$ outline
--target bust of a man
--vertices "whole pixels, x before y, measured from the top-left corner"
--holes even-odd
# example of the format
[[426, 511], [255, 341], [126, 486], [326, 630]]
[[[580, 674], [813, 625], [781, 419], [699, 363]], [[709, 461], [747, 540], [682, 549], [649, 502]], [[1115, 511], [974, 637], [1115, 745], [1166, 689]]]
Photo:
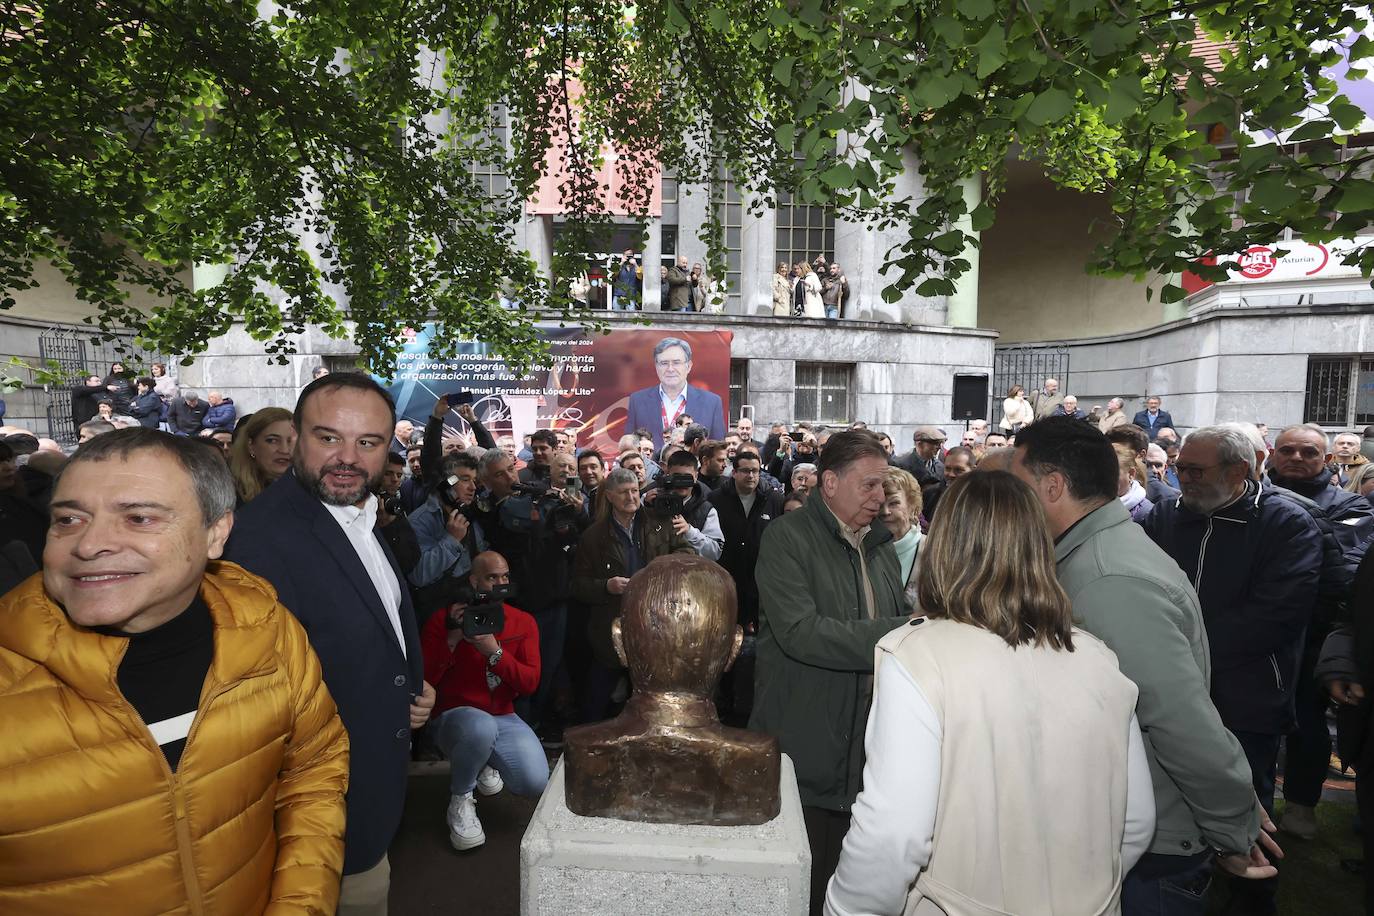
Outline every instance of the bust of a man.
[[623, 712], [616, 719], [568, 730], [566, 737], [566, 805], [576, 814], [647, 822], [729, 826], [767, 823], [779, 814], [780, 756], [776, 737], [721, 725], [712, 699], [719, 679], [738, 654], [744, 636], [737, 624], [734, 582], [721, 566], [696, 556], [671, 555], [657, 558], [631, 580], [622, 600], [622, 617], [612, 624], [612, 638], [618, 655], [628, 668], [634, 690]]

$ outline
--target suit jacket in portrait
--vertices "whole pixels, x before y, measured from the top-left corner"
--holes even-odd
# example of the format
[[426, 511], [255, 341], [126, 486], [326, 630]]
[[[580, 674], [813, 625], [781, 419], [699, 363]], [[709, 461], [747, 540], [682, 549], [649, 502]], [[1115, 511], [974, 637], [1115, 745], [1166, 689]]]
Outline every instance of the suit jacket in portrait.
[[350, 738], [350, 772], [347, 805], [344, 874], [356, 874], [375, 866], [385, 854], [399, 826], [404, 803], [410, 753], [409, 705], [422, 688], [423, 662], [413, 608], [404, 575], [386, 541], [375, 532], [401, 587], [400, 623], [405, 642], [404, 653], [372, 581], [344, 531], [325, 506], [289, 471], [238, 512], [224, 556], [265, 579], [275, 588], [280, 602], [297, 616], [321, 662], [323, 677]]
[[[657, 449], [661, 449], [664, 443], [662, 435], [663, 415], [659, 384], [636, 391], [630, 395], [625, 431], [630, 432], [641, 427], [648, 430]], [[707, 429], [709, 439], [722, 440], [725, 434], [725, 418], [723, 401], [719, 395], [688, 383], [686, 390], [686, 400], [685, 411], [694, 421]]]

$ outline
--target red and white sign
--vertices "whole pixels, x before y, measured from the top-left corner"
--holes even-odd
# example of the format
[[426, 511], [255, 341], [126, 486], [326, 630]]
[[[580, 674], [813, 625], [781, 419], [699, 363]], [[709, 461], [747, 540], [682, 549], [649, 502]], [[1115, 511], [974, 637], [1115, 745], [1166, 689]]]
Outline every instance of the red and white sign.
[[[1352, 239], [1340, 240], [1323, 244], [1292, 240], [1264, 245], [1252, 245], [1241, 254], [1219, 259], [1212, 255], [1199, 260], [1205, 264], [1233, 263], [1240, 269], [1232, 272], [1226, 284], [1241, 284], [1346, 278], [1358, 278], [1362, 275], [1357, 267], [1341, 263], [1351, 251], [1374, 243], [1374, 236], [1363, 236]], [[1215, 285], [1191, 273], [1184, 273], [1183, 286], [1191, 294]]]

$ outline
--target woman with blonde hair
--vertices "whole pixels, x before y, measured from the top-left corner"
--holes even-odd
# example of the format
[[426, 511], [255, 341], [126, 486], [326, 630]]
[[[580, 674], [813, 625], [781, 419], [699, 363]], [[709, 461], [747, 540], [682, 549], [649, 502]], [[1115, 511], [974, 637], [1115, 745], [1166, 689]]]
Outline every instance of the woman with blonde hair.
[[1034, 421], [1034, 409], [1025, 397], [1023, 387], [1019, 385], [1012, 385], [1003, 403], [1003, 416], [999, 424], [1002, 429], [1009, 435], [1013, 435], [1022, 427]]
[[924, 616], [887, 634], [878, 644], [874, 698], [867, 729], [863, 785], [826, 900], [826, 914], [919, 914], [1013, 913], [1023, 916], [1119, 914], [1122, 878], [1146, 850], [1154, 829], [1154, 801], [1149, 765], [1134, 714], [1137, 687], [1119, 672], [1114, 654], [1096, 638], [1073, 627], [1069, 600], [1056, 579], [1053, 548], [1042, 509], [1031, 487], [1004, 471], [979, 471], [961, 477], [948, 489], [923, 547], [918, 589]]
[[772, 313], [774, 317], [787, 317], [791, 315], [791, 297], [792, 281], [788, 266], [785, 262], [778, 262], [772, 281]]
[[1351, 467], [1349, 474], [1349, 479], [1343, 489], [1368, 497], [1374, 492], [1374, 462]]
[[292, 411], [279, 407], [268, 407], [257, 411], [247, 418], [236, 432], [230, 449], [229, 462], [240, 504], [251, 501], [290, 468], [296, 435], [292, 420]]
[[824, 318], [824, 310], [821, 294], [821, 282], [805, 259], [797, 262], [794, 269], [796, 277], [793, 288], [794, 316], [810, 318]]
[[916, 478], [902, 468], [890, 467], [885, 471], [882, 483], [885, 498], [878, 517], [892, 534], [903, 583], [907, 610], [914, 611], [918, 608], [916, 589], [918, 568], [918, 553], [924, 536], [919, 523], [923, 505], [921, 490]]
[[1123, 443], [1113, 443], [1113, 448], [1117, 455], [1119, 472], [1118, 483], [1118, 497], [1125, 508], [1130, 512], [1132, 520], [1139, 521], [1149, 514], [1153, 507], [1153, 503], [1147, 496], [1146, 486], [1147, 478], [1144, 466], [1139, 460], [1133, 448]]

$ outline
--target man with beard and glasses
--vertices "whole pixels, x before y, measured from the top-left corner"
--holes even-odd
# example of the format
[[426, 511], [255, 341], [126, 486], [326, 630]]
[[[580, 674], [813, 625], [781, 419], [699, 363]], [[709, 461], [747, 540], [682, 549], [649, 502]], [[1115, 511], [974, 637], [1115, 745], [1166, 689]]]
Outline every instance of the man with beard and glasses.
[[301, 621], [321, 662], [323, 675], [350, 738], [351, 749], [343, 879], [338, 913], [342, 916], [385, 916], [390, 870], [386, 852], [398, 828], [404, 804], [411, 729], [424, 725], [434, 704], [434, 689], [422, 680], [422, 658], [412, 603], [401, 569], [375, 526], [378, 502], [372, 492], [380, 488], [395, 423], [394, 405], [386, 391], [366, 375], [334, 372], [310, 383], [301, 393], [292, 418], [298, 434], [291, 468], [240, 513], [224, 555], [272, 583], [281, 602]]

